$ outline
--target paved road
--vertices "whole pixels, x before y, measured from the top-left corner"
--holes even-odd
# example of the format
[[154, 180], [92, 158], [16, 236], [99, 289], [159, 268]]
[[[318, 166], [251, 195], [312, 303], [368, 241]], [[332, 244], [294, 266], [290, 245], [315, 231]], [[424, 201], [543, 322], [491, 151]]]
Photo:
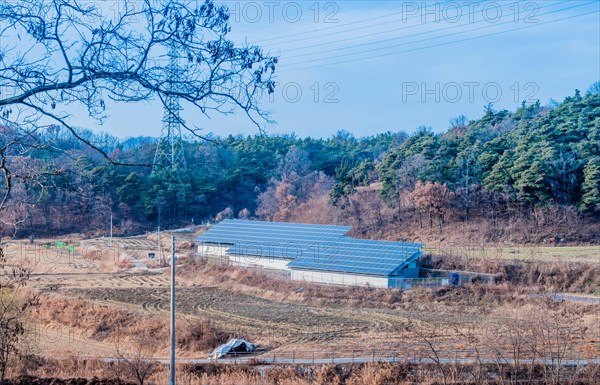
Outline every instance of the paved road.
[[[177, 363], [200, 364], [208, 364], [215, 363], [229, 365], [242, 365], [246, 364], [261, 365], [318, 365], [341, 364], [366, 363], [373, 362], [386, 362], [390, 363], [399, 362], [409, 362], [415, 364], [429, 364], [436, 363], [434, 359], [426, 358], [388, 357], [381, 358], [375, 357], [346, 357], [309, 359], [303, 358], [276, 358], [270, 355], [247, 358], [211, 360], [207, 359], [177, 359]], [[561, 360], [560, 366], [565, 367], [584, 366], [592, 364], [600, 364], [600, 359], [592, 360]], [[452, 363], [465, 364], [472, 363], [477, 360], [473, 358], [460, 358], [456, 359], [446, 358], [441, 358], [439, 363], [448, 364], [454, 364]], [[541, 364], [542, 360], [521, 359], [520, 364]], [[480, 360], [485, 364], [497, 364], [496, 359], [486, 358]], [[551, 366], [559, 365], [558, 361], [545, 360], [544, 364]], [[168, 359], [157, 359], [156, 361], [166, 364], [170, 363]], [[507, 364], [512, 364], [512, 359], [501, 362]], [[110, 362], [118, 360], [109, 358]]]
[[597, 297], [580, 295], [560, 294], [560, 293], [555, 295], [551, 295], [555, 300], [560, 301], [564, 300], [569, 301], [580, 302], [591, 303], [600, 304], [600, 297]]
[[600, 304], [600, 297], [588, 295], [579, 294], [559, 293], [545, 293], [543, 294], [532, 294], [529, 296], [538, 298], [543, 297], [547, 297], [552, 299], [556, 301], [565, 301], [587, 303]]
[[[342, 358], [324, 359], [292, 359], [286, 358], [273, 360], [272, 358], [261, 359], [259, 358], [253, 361], [241, 359], [235, 360], [231, 359], [211, 360], [179, 360], [178, 362], [186, 363], [201, 364], [215, 363], [231, 365], [252, 363], [254, 364], [277, 365], [318, 365], [341, 364], [357, 364], [375, 362], [385, 362], [389, 363], [400, 362], [409, 362], [413, 364], [431, 364], [437, 362], [432, 359], [414, 359], [392, 358], [382, 358], [373, 360], [372, 357], [340, 357]], [[559, 364], [564, 367], [585, 366], [591, 364], [600, 364], [600, 359], [596, 360], [565, 360]], [[441, 358], [439, 363], [446, 364], [451, 364], [455, 363], [462, 364], [467, 364], [477, 361], [474, 359], [461, 358], [457, 359], [445, 359]], [[494, 359], [482, 359], [482, 363], [489, 364], [495, 364], [498, 362]], [[521, 360], [521, 364], [531, 364], [533, 360]], [[553, 366], [558, 363], [549, 361], [545, 364]], [[168, 359], [163, 362], [168, 364]], [[507, 364], [512, 363], [508, 360]], [[536, 360], [535, 363], [541, 363]]]

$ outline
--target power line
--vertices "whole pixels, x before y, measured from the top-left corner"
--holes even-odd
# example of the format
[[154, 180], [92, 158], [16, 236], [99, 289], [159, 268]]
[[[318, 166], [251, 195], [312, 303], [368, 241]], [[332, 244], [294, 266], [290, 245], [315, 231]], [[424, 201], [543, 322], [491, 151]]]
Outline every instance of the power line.
[[[385, 22], [381, 22], [380, 19], [403, 14], [405, 12], [401, 11], [392, 13], [346, 23], [336, 25], [293, 34], [289, 34], [256, 41], [256, 43], [262, 46], [268, 46], [285, 44], [329, 36], [351, 31], [351, 30], [335, 32], [331, 33], [308, 37], [286, 41], [278, 43], [262, 44], [263, 42], [284, 39], [290, 37], [296, 37], [327, 30], [335, 29], [358, 24], [370, 21], [379, 20], [378, 23], [362, 27], [364, 29], [388, 24], [398, 22], [398, 19]], [[447, 0], [440, 3], [440, 5], [450, 3], [455, 0]], [[415, 19], [422, 16], [407, 17], [405, 21]], [[518, 0], [515, 2], [524, 1], [522, 0]]]
[[[455, 44], [478, 39], [512, 32], [522, 30], [566, 20], [598, 13], [600, 11], [593, 11], [571, 16], [570, 16], [536, 24], [508, 30], [496, 32], [488, 34], [447, 42], [422, 47], [418, 47], [410, 49], [393, 52], [372, 56], [329, 63], [319, 64], [312, 66], [308, 66], [286, 69], [278, 72], [288, 72], [300, 70], [317, 68], [334, 65], [344, 64], [359, 61], [372, 59], [405, 53], [423, 50], [425, 49]], [[324, 58], [323, 60], [335, 58], [336, 57]], [[301, 64], [301, 63], [290, 64], [290, 65]]]
[[[316, 61], [326, 60], [334, 58], [349, 56], [378, 51], [421, 42], [452, 36], [484, 29], [493, 28], [499, 26], [514, 23], [511, 21], [501, 23], [482, 27], [480, 27], [454, 33], [427, 38], [399, 44], [389, 45], [385, 47], [373, 48], [368, 50], [340, 55], [336, 55], [335, 57], [319, 58], [320, 59], [307, 60], [295, 63], [287, 64], [282, 64], [282, 67], [308, 63]], [[538, 16], [543, 16], [591, 4], [596, 3], [596, 0], [591, 2], [585, 3], [552, 11], [540, 15]], [[327, 53], [343, 49], [355, 48], [354, 46], [329, 50], [325, 52]], [[424, 32], [419, 34], [415, 34], [414, 36], [428, 33], [430, 32]], [[296, 55], [299, 56], [307, 56], [311, 54]], [[355, 45], [360, 46], [365, 44]], [[444, 29], [451, 28], [448, 27]]]
[[[457, 35], [484, 29], [497, 27], [498, 26], [512, 23], [511, 21], [490, 26], [486, 26], [444, 35], [397, 44], [362, 51], [316, 59], [287, 64], [283, 64], [279, 67], [287, 67], [299, 65], [344, 57], [357, 55], [384, 50], [401, 46], [423, 42]], [[525, 29], [547, 24], [549, 22], [543, 22], [523, 27], [506, 30], [484, 35], [481, 36], [493, 36], [494, 34], [498, 34]], [[588, 3], [553, 11], [540, 15], [543, 16], [582, 6], [591, 4], [597, 2], [593, 1]], [[409, 52], [426, 48], [439, 46], [445, 44], [441, 44], [423, 47], [419, 47], [409, 50], [399, 52]], [[357, 59], [351, 59], [350, 61], [362, 60], [368, 58], [359, 58]], [[599, 11], [592, 11], [594, 12], [582, 14], [585, 15], [594, 13]], [[563, 19], [554, 20], [550, 22], [561, 20], [565, 20], [571, 17]], [[466, 41], [471, 40], [474, 38], [470, 38], [463, 40]], [[332, 64], [338, 64], [341, 62], [331, 63]], [[459, 43], [462, 40], [458, 40]]]
[[[467, 24], [460, 24], [429, 31], [415, 33], [411, 35], [407, 35], [380, 40], [375, 42], [368, 42], [340, 48], [334, 48], [327, 50], [290, 56], [286, 56], [287, 59], [307, 56], [315, 54], [328, 53], [334, 51], [350, 49], [361, 46], [384, 43], [385, 42], [433, 33], [463, 27], [469, 25], [485, 22], [487, 20], [481, 20], [476, 22]], [[402, 30], [421, 26], [428, 23], [424, 23], [421, 25], [413, 25], [384, 31], [337, 40], [298, 48], [294, 48], [294, 51], [307, 49], [354, 40], [375, 36], [386, 33], [399, 31]], [[570, 2], [572, 0], [566, 0], [558, 3], [538, 8], [541, 9]], [[512, 5], [515, 3], [511, 3], [500, 6], [499, 8]], [[497, 26], [502, 24], [493, 24]]]

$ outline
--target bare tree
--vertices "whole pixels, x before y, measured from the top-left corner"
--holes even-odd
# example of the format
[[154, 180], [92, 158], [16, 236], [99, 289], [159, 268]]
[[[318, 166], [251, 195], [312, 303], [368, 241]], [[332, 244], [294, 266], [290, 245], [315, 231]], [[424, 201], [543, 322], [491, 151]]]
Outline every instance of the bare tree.
[[[504, 383], [516, 384], [521, 383], [527, 379], [522, 377], [526, 374], [531, 382], [535, 373], [537, 339], [535, 337], [535, 331], [537, 326], [525, 309], [511, 309], [501, 308], [497, 312], [489, 321], [485, 328], [485, 333], [488, 347], [493, 359], [502, 374], [502, 367], [506, 367], [508, 371], [508, 378], [502, 377], [501, 381]], [[527, 374], [521, 369], [529, 362]]]
[[[258, 107], [258, 101], [263, 95], [274, 91], [273, 75], [278, 58], [263, 53], [259, 47], [250, 45], [237, 46], [227, 38], [230, 31], [228, 9], [209, 0], [199, 2], [188, 0], [152, 0], [108, 2], [87, 2], [76, 0], [11, 0], [0, 2], [0, 150], [0, 210], [12, 204], [11, 217], [2, 212], [2, 220], [11, 226], [31, 215], [31, 206], [15, 186], [26, 182], [41, 194], [48, 186], [45, 177], [59, 175], [65, 172], [58, 163], [45, 162], [42, 168], [33, 167], [32, 154], [37, 149], [51, 150], [55, 147], [50, 135], [59, 127], [112, 164], [124, 164], [110, 156], [110, 140], [77, 128], [75, 123], [84, 113], [100, 125], [106, 121], [111, 104], [155, 101], [168, 109], [170, 98], [178, 98], [185, 109], [198, 111], [208, 117], [214, 114], [231, 114], [239, 110], [260, 128], [270, 121], [268, 115]], [[20, 295], [20, 290], [27, 282], [30, 270], [8, 263], [0, 247], [0, 381], [4, 376], [9, 360], [19, 354], [18, 345], [24, 333], [22, 316], [32, 301]], [[203, 139], [199, 128], [180, 120], [180, 124], [192, 135]], [[177, 77], [169, 65], [174, 52], [178, 56]]]
[[587, 332], [587, 328], [583, 324], [581, 315], [569, 306], [562, 306], [560, 309], [557, 304], [553, 304], [550, 309], [538, 313], [537, 318], [543, 322], [538, 322], [538, 327], [536, 333], [539, 340], [539, 354], [546, 362], [544, 375], [546, 383], [557, 384], [561, 383], [563, 364], [566, 359], [578, 355], [577, 347], [579, 342], [583, 341]]
[[[99, 124], [105, 123], [111, 104], [156, 101], [167, 108], [169, 98], [176, 97], [181, 101], [183, 107], [198, 111], [210, 118], [212, 113], [229, 114], [242, 110], [257, 126], [270, 121], [268, 115], [258, 108], [258, 101], [263, 94], [273, 92], [274, 84], [273, 75], [278, 58], [267, 55], [257, 46], [248, 45], [237, 47], [227, 36], [230, 30], [228, 9], [209, 0], [199, 3], [189, 0], [172, 1], [164, 0], [121, 1], [116, 3], [82, 2], [75, 0], [25, 0], [1, 2], [0, 10], [0, 125], [14, 133], [0, 144], [0, 170], [4, 179], [5, 199], [9, 197], [13, 178], [13, 170], [8, 162], [9, 150], [23, 152], [20, 146], [52, 145], [40, 141], [40, 133], [57, 125], [67, 130], [79, 141], [94, 149], [112, 163], [121, 164], [105, 151], [103, 138], [92, 139], [76, 128], [74, 111], [83, 110]], [[168, 66], [170, 52], [176, 52], [180, 58], [177, 76], [172, 76], [172, 68]], [[180, 124], [192, 135], [203, 138], [198, 127], [188, 125], [181, 118]]]
[[26, 296], [22, 290], [26, 285], [29, 279], [30, 271], [19, 263], [18, 258], [9, 260], [5, 254], [3, 245], [0, 241], [0, 384], [4, 379], [8, 368], [12, 360], [21, 356], [20, 345], [25, 336], [26, 332], [25, 326], [23, 320], [23, 316], [36, 301], [36, 296]]
[[147, 335], [122, 339], [119, 331], [115, 345], [116, 362], [112, 367], [113, 374], [119, 379], [125, 379], [133, 381], [140, 385], [144, 385], [149, 376], [155, 371], [157, 364], [154, 353], [160, 347], [155, 339]]
[[464, 115], [460, 115], [460, 116], [450, 119], [449, 124], [450, 129], [453, 130], [464, 130], [467, 126], [469, 122], [468, 118]]
[[216, 214], [215, 219], [218, 223], [219, 222], [225, 219], [229, 219], [233, 217], [234, 213], [232, 208], [230, 207], [228, 207]]
[[461, 328], [456, 328], [456, 334], [465, 342], [467, 347], [473, 351], [474, 357], [474, 362], [472, 370], [469, 373], [474, 383], [478, 384], [484, 382], [485, 376], [485, 366], [483, 358], [482, 349], [486, 347], [482, 343], [482, 337], [480, 332], [473, 324], [461, 330]]
[[433, 226], [433, 221], [432, 214], [435, 213], [439, 216], [439, 222], [440, 236], [443, 236], [443, 226], [445, 222], [445, 213], [451, 199], [452, 195], [445, 184], [427, 182], [418, 181], [413, 190], [408, 195], [408, 199], [420, 213], [422, 210], [427, 210], [429, 217], [429, 225], [431, 229]]
[[441, 336], [437, 332], [437, 326], [426, 323], [423, 325], [410, 324], [404, 327], [406, 331], [414, 334], [417, 338], [418, 343], [423, 346], [424, 353], [433, 364], [433, 367], [438, 370], [442, 376], [443, 382], [444, 385], [448, 384], [450, 380], [450, 373], [449, 366], [445, 362], [445, 357], [442, 356], [442, 349], [439, 345], [439, 340]]
[[257, 199], [257, 205], [256, 214], [261, 218], [268, 220], [273, 220], [279, 209], [279, 205], [278, 196], [276, 195], [276, 191], [275, 186], [278, 182], [273, 177], [270, 182], [270, 186], [264, 191], [260, 193]]
[[258, 204], [256, 213], [259, 217], [271, 220], [280, 220], [287, 221], [291, 219], [300, 206], [313, 199], [317, 199], [330, 191], [333, 185], [333, 180], [322, 172], [313, 170], [307, 151], [292, 146], [280, 163], [278, 169], [280, 179], [272, 178], [269, 182], [267, 189], [260, 194], [257, 200]]

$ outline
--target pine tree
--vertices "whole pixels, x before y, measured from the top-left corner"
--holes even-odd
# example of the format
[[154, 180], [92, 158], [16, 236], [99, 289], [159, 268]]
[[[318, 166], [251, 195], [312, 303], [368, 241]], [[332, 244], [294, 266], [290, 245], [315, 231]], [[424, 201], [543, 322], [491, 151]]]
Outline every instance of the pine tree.
[[584, 169], [584, 181], [582, 187], [583, 195], [580, 204], [580, 208], [587, 211], [596, 210], [600, 210], [600, 158], [596, 157], [589, 160]]

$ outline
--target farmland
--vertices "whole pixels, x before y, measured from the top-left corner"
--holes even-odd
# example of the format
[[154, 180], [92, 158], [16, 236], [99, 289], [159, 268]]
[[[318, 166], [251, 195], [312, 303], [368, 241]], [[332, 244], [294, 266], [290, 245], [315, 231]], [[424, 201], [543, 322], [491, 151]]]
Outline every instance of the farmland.
[[[212, 326], [230, 336], [250, 339], [272, 354], [289, 355], [293, 352], [299, 356], [330, 351], [396, 351], [408, 354], [407, 346], [422, 346], [422, 336], [410, 329], [417, 327], [425, 333], [438, 334], [435, 343], [457, 354], [464, 344], [464, 333], [486, 334], [488, 329], [524, 309], [537, 309], [543, 312], [562, 310], [572, 312], [588, 333], [572, 341], [578, 347], [569, 353], [570, 358], [581, 357], [587, 351], [598, 348], [597, 332], [599, 304], [569, 301], [557, 303], [544, 296], [506, 283], [484, 287], [475, 287], [452, 291], [437, 289], [416, 289], [405, 292], [364, 288], [349, 288], [303, 284], [264, 277], [257, 273], [224, 267], [208, 266], [194, 260], [189, 241], [194, 233], [178, 235], [182, 246], [178, 252], [182, 258], [177, 280], [177, 310], [181, 320], [209, 320]], [[154, 259], [148, 258], [148, 251], [156, 251], [156, 242], [146, 238], [137, 237], [129, 239], [115, 239], [112, 244], [106, 240], [87, 240], [73, 241], [77, 251], [70, 253], [51, 248], [44, 258], [33, 258], [32, 252], [38, 246], [22, 244], [28, 262], [35, 265], [29, 288], [40, 291], [51, 298], [80, 301], [82, 307], [92, 304], [114, 312], [123, 311], [143, 318], [154, 317], [167, 320], [169, 308], [169, 278]], [[51, 340], [41, 344], [47, 354], [71, 355], [84, 353], [88, 356], [109, 357], [115, 353], [114, 340], [77, 325], [51, 318], [34, 316], [31, 320], [55, 331]], [[204, 358], [210, 349], [206, 347], [201, 351], [181, 349], [180, 357]], [[168, 355], [163, 348], [156, 353], [158, 357]], [[108, 333], [119, 326], [108, 323]]]
[[585, 262], [600, 263], [600, 246], [539, 246], [525, 245], [515, 246], [471, 244], [460, 242], [452, 243], [432, 244], [425, 248], [427, 252], [445, 255], [458, 255], [464, 258], [471, 258], [475, 260], [488, 259], [525, 260], [540, 260], [549, 262], [558, 261], [571, 261], [575, 262], [580, 261]]
[[399, 1], [229, 2], [181, 0], [116, 1], [12, 0], [0, 4], [0, 385], [560, 385], [600, 385], [600, 150], [599, 11], [597, 1], [431, 2]]
[[[192, 239], [204, 229], [193, 227], [180, 231], [163, 233], [160, 240], [163, 250], [158, 250], [158, 239], [155, 233], [131, 237], [85, 239], [77, 237], [10, 242], [4, 245], [8, 265], [24, 265], [32, 269], [26, 292], [38, 296], [38, 304], [32, 307], [27, 318], [27, 337], [23, 343], [23, 350], [56, 363], [41, 366], [31, 373], [63, 376], [52, 368], [75, 364], [81, 376], [106, 375], [112, 370], [107, 362], [118, 357], [133, 357], [143, 352], [143, 359], [164, 361], [168, 355], [170, 280], [165, 260], [170, 256], [170, 237], [176, 235], [177, 263], [177, 355], [183, 364], [207, 364], [206, 356], [214, 347], [232, 338], [244, 338], [258, 344], [258, 352], [251, 360], [283, 364], [324, 365], [331, 363], [342, 365], [363, 362], [380, 363], [398, 360], [431, 364], [432, 377], [441, 375], [435, 365], [500, 364], [518, 372], [518, 365], [533, 365], [539, 360], [558, 359], [562, 362], [591, 362], [600, 356], [600, 298], [597, 293], [600, 265], [594, 257], [598, 247], [543, 248], [543, 258], [537, 251], [528, 258], [523, 258], [521, 248], [505, 249], [494, 257], [489, 251], [501, 248], [481, 248], [482, 254], [445, 246], [444, 252], [436, 253], [435, 248], [423, 260], [423, 265], [438, 269], [469, 269], [476, 272], [495, 273], [496, 283], [466, 283], [458, 287], [415, 288], [403, 291], [362, 287], [331, 286], [291, 281], [252, 270], [223, 265], [198, 257]], [[224, 383], [242, 374], [231, 374], [203, 378], [208, 382], [221, 378]], [[157, 369], [152, 380], [160, 383], [164, 369]]]

